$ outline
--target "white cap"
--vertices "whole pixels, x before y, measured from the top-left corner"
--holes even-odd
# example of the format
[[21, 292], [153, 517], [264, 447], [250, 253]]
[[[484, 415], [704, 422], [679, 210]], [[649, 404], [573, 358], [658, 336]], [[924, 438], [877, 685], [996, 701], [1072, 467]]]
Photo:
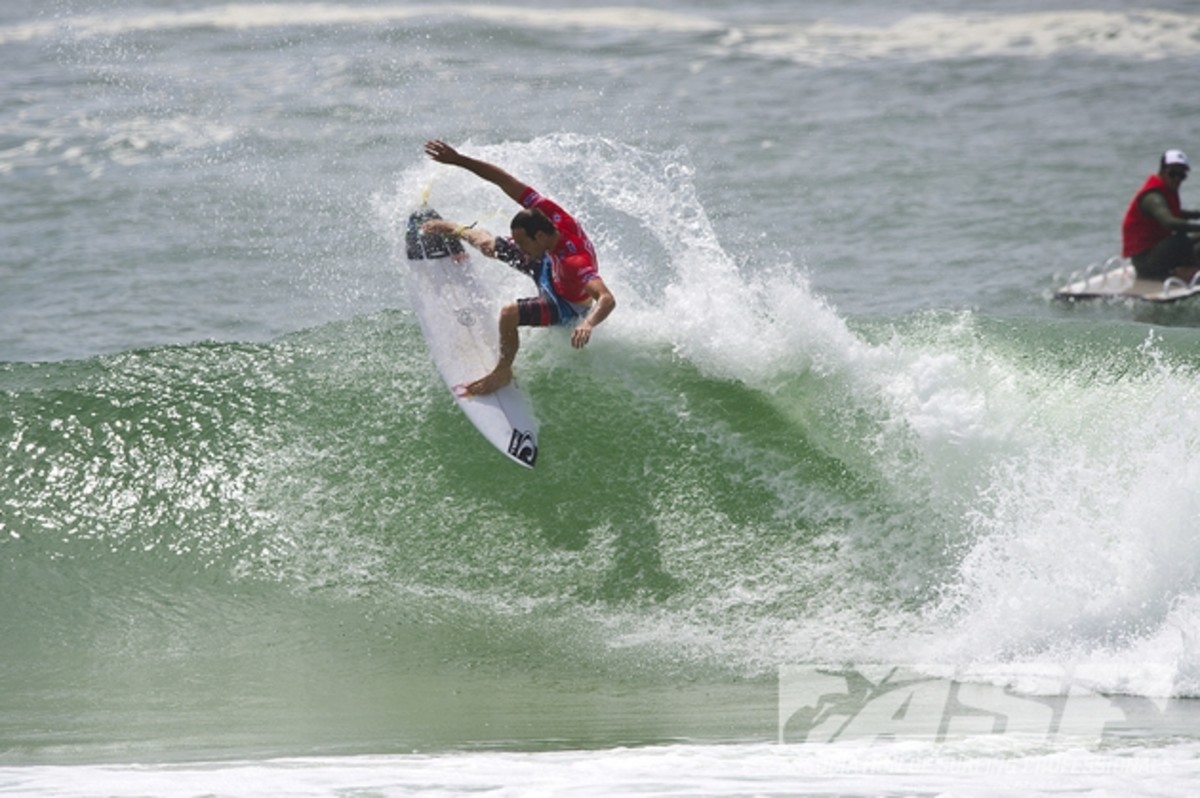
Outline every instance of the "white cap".
[[1190, 170], [1190, 164], [1186, 155], [1183, 151], [1176, 149], [1170, 149], [1164, 152], [1161, 160], [1162, 166], [1175, 165], [1181, 165]]

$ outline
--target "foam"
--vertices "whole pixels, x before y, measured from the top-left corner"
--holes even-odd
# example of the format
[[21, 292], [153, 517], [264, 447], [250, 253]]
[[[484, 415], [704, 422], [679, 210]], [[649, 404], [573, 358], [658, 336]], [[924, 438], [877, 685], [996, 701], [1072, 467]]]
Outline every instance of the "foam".
[[819, 21], [810, 24], [753, 28], [740, 47], [749, 53], [813, 65], [860, 60], [888, 59], [923, 61], [994, 57], [1044, 58], [1069, 53], [1149, 60], [1192, 57], [1200, 51], [1200, 16], [1158, 11], [1126, 13], [1091, 11], [1061, 11], [1004, 15], [983, 13], [951, 14], [912, 14], [885, 26], [846, 25]]
[[1006, 738], [996, 741], [975, 738], [962, 743], [880, 741], [869, 744], [774, 745], [763, 743], [712, 745], [683, 744], [588, 751], [515, 752], [506, 751], [372, 756], [317, 757], [175, 764], [0, 768], [0, 783], [33, 795], [86, 794], [186, 796], [199, 793], [218, 794], [324, 796], [358, 792], [392, 795], [422, 794], [453, 795], [472, 793], [557, 796], [662, 795], [666, 784], [675, 795], [726, 795], [812, 793], [850, 795], [917, 794], [1059, 796], [1065, 794], [1114, 795], [1183, 795], [1193, 792], [1198, 769], [1195, 742], [1179, 742], [1160, 747], [1130, 745], [1094, 751], [1071, 744], [1048, 746]]
[[541, 10], [489, 5], [443, 5], [357, 6], [320, 3], [279, 3], [256, 5], [231, 3], [182, 12], [160, 12], [116, 16], [86, 15], [45, 22], [28, 23], [0, 28], [0, 44], [41, 39], [66, 34], [83, 38], [199, 28], [238, 30], [289, 27], [362, 26], [437, 20], [475, 20], [516, 27], [563, 28], [589, 28], [673, 32], [702, 32], [721, 28], [720, 24], [701, 18], [645, 9], [601, 7], [586, 9], [557, 9], [551, 14]]
[[703, 37], [703, 47], [712, 55], [746, 55], [816, 65], [878, 59], [921, 61], [990, 57], [1044, 58], [1067, 53], [1145, 60], [1194, 57], [1200, 50], [1200, 16], [1166, 11], [1105, 12], [1101, 11], [1063, 11], [1005, 14], [980, 13], [952, 14], [921, 13], [904, 16], [887, 25], [850, 25], [821, 19], [796, 23], [738, 25], [699, 15], [615, 6], [555, 10], [553, 14], [519, 7], [485, 4], [348, 6], [325, 3], [280, 3], [257, 5], [230, 3], [188, 11], [114, 15], [85, 15], [0, 27], [0, 44], [67, 36], [86, 38], [200, 28], [243, 30], [286, 27], [373, 26], [392, 24], [425, 24], [467, 20], [520, 29], [567, 30], [612, 30], [646, 34], [677, 34]]
[[[1058, 424], [1039, 423], [1026, 433], [1027, 451], [994, 464], [977, 503], [963, 518], [969, 544], [957, 576], [927, 621], [939, 634], [936, 656], [953, 660], [1050, 658], [1059, 662], [1111, 669], [1111, 688], [1143, 693], [1161, 685], [1129, 683], [1127, 665], [1148, 661], [1171, 667], [1180, 674], [1179, 694], [1192, 694], [1197, 667], [1198, 589], [1200, 585], [1200, 535], [1196, 530], [1200, 501], [1195, 489], [1200, 483], [1200, 414], [1195, 377], [1191, 370], [1162, 359], [1156, 347], [1144, 348], [1142, 365], [1115, 385], [1082, 385], [1072, 382], [1062, 393], [1041, 386], [1042, 401], [1057, 408], [1071, 407], [1074, 420], [1054, 419]], [[1174, 408], [1168, 423], [1160, 408]]]

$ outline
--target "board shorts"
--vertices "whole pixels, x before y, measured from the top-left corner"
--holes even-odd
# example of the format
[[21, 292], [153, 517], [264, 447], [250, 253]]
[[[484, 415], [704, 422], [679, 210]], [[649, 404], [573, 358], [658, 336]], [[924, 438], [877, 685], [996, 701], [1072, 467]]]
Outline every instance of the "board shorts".
[[588, 308], [581, 308], [557, 297], [540, 296], [517, 300], [519, 325], [524, 326], [543, 327], [574, 324], [585, 314]]
[[590, 305], [572, 302], [561, 297], [554, 290], [552, 276], [553, 263], [548, 255], [538, 262], [529, 261], [510, 239], [497, 238], [495, 242], [496, 257], [533, 279], [538, 288], [538, 296], [517, 300], [519, 326], [545, 327], [574, 324], [588, 312]]
[[517, 300], [519, 321], [519, 326], [547, 326], [570, 325], [575, 323], [586, 314], [590, 306], [571, 302], [559, 296], [553, 291], [550, 258], [543, 259], [535, 279], [540, 294], [536, 297]]

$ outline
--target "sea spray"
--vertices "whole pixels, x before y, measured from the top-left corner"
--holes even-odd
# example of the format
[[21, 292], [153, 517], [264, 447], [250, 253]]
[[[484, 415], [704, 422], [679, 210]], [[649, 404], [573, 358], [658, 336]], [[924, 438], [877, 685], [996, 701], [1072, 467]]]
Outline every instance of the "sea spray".
[[[595, 224], [602, 272], [623, 304], [582, 357], [545, 330], [531, 333], [523, 356], [537, 404], [555, 416], [551, 426], [569, 427], [579, 394], [565, 384], [546, 391], [543, 374], [570, 374], [576, 386], [591, 385], [589, 407], [631, 403], [652, 425], [637, 435], [620, 435], [622, 460], [643, 464], [635, 473], [622, 466], [606, 478], [614, 497], [644, 514], [582, 532], [579, 561], [559, 560], [560, 576], [569, 580], [587, 552], [591, 570], [618, 551], [642, 551], [624, 563], [653, 562], [655, 602], [624, 608], [559, 610], [590, 615], [616, 650], [668, 643], [697, 661], [761, 673], [783, 661], [834, 658], [946, 661], [1009, 660], [1018, 653], [1120, 645], [1161, 625], [1165, 614], [1196, 587], [1188, 565], [1194, 506], [1168, 500], [1189, 482], [1196, 444], [1185, 435], [1155, 440], [1152, 407], [1190, 402], [1189, 368], [1166, 366], [1156, 342], [1116, 341], [1107, 351], [1075, 344], [1068, 329], [1056, 351], [1002, 323], [982, 321], [970, 313], [925, 315], [852, 329], [810, 286], [802, 269], [778, 262], [775, 250], [732, 256], [722, 247], [692, 184], [694, 173], [683, 150], [657, 154], [593, 137], [563, 135], [478, 149], [572, 208], [587, 225]], [[416, 184], [432, 179], [443, 199], [473, 218], [496, 200], [476, 180], [422, 164], [400, 176], [398, 198], [379, 202], [390, 215]], [[1159, 540], [1138, 556], [1128, 528], [1150, 503]], [[638, 594], [638, 583], [618, 565], [602, 582], [623, 589], [577, 594], [617, 599]], [[1122, 578], [1105, 563], [1126, 563], [1125, 588], [1094, 586]], [[1169, 460], [1184, 465], [1165, 485], [1156, 476]], [[574, 449], [567, 433], [558, 446]]]

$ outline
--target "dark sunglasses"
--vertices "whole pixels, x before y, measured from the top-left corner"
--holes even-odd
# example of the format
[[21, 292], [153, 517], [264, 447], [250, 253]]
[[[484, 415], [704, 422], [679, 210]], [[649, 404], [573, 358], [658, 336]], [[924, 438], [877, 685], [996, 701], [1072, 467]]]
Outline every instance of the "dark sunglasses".
[[1171, 169], [1166, 172], [1167, 176], [1175, 179], [1182, 180], [1188, 178], [1188, 170], [1182, 169]]

